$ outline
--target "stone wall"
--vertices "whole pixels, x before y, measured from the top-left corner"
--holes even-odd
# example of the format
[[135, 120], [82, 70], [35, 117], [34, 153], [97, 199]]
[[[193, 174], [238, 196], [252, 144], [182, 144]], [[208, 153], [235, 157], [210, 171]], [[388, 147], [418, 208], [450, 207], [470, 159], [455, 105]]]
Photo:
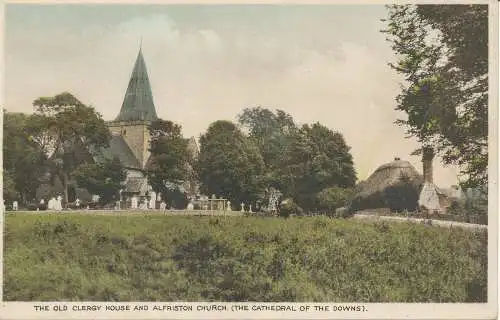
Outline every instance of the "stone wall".
[[140, 165], [144, 168], [151, 152], [148, 151], [150, 142], [150, 137], [148, 127], [149, 123], [141, 121], [125, 122], [109, 122], [108, 127], [112, 134], [118, 134], [122, 136], [126, 142], [133, 153], [139, 161]]

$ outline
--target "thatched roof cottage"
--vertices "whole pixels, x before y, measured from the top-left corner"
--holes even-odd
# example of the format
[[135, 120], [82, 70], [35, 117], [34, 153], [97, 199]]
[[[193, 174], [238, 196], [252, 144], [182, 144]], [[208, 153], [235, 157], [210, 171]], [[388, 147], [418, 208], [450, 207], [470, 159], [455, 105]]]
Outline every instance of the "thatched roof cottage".
[[356, 193], [350, 204], [349, 208], [350, 212], [371, 209], [388, 208], [392, 210], [400, 211], [404, 210], [413, 211], [417, 209], [419, 192], [423, 183], [423, 176], [407, 161], [400, 160], [399, 158], [395, 158], [395, 160], [381, 166], [363, 182], [358, 185]]

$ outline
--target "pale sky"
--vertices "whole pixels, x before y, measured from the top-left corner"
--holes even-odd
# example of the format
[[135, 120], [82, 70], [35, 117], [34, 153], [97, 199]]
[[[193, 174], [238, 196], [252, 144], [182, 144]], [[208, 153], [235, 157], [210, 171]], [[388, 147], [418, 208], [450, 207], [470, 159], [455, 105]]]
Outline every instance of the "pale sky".
[[[182, 124], [184, 136], [200, 136], [214, 120], [225, 119], [234, 121], [243, 108], [251, 106], [278, 108], [290, 113], [298, 123], [319, 122], [343, 134], [352, 152], [359, 180], [366, 179], [379, 165], [393, 160], [396, 156], [409, 161], [421, 172], [421, 159], [409, 155], [418, 145], [412, 140], [405, 139], [404, 130], [394, 124], [395, 119], [404, 115], [394, 111], [395, 97], [399, 92], [398, 75], [386, 65], [395, 59], [380, 29], [384, 27], [379, 20], [385, 16], [385, 8], [380, 5], [328, 5], [322, 6], [260, 5], [50, 5], [8, 4], [5, 10], [5, 110], [31, 112], [33, 99], [68, 91], [85, 103], [94, 106], [106, 120], [113, 120], [119, 112], [142, 36], [142, 48], [148, 70], [158, 116]], [[435, 183], [443, 187], [457, 183], [456, 170], [442, 167], [436, 159], [434, 174]]]

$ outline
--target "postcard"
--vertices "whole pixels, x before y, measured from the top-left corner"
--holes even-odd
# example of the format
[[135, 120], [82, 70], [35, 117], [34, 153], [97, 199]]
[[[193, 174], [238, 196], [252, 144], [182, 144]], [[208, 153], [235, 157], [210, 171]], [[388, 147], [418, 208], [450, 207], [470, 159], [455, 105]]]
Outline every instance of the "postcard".
[[1, 307], [2, 319], [375, 319], [496, 319], [498, 312], [498, 2], [289, 2], [148, 2], [7, 2], [3, 7], [3, 126]]

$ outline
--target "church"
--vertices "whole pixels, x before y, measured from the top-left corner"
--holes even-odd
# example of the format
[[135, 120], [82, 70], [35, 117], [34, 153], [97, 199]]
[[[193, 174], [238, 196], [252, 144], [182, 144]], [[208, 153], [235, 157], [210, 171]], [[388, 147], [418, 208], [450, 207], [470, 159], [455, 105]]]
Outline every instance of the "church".
[[[127, 176], [122, 194], [125, 198], [132, 196], [137, 196], [142, 197], [152, 190], [148, 184], [145, 172], [148, 166], [150, 155], [149, 149], [150, 143], [150, 136], [148, 128], [149, 124], [158, 118], [145, 62], [141, 48], [140, 48], [133, 68], [120, 111], [115, 119], [106, 123], [112, 135], [109, 147], [103, 150], [98, 157], [102, 159], [102, 157], [110, 158], [117, 157], [121, 161], [127, 172]], [[194, 196], [197, 192], [197, 187], [191, 182], [186, 182], [181, 188], [190, 196]], [[195, 137], [189, 138], [189, 147], [196, 157], [199, 152]]]

